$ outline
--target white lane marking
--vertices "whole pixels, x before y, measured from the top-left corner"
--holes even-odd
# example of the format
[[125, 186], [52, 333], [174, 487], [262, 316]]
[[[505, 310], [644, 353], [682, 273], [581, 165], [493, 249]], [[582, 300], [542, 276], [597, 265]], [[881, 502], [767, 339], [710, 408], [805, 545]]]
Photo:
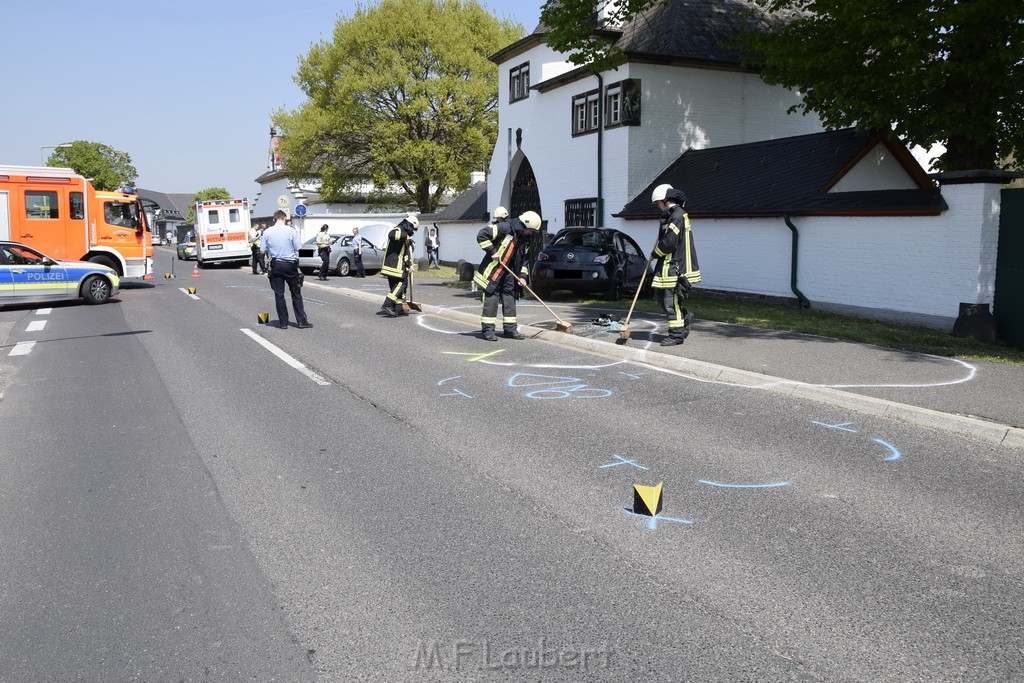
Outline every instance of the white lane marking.
[[51, 313], [52, 312], [52, 308], [41, 308], [36, 311], [36, 315], [47, 315]]
[[320, 386], [328, 386], [332, 383], [311, 370], [305, 365], [273, 344], [249, 329], [241, 328], [240, 331], [244, 333], [261, 345], [287, 364], [308, 377]]
[[185, 294], [191, 298], [195, 300], [199, 300], [199, 297], [197, 295], [189, 293], [186, 288], [179, 288], [180, 291]]
[[40, 320], [36, 321], [32, 321], [29, 323], [26, 331], [29, 332], [40, 331], [44, 329], [46, 325], [47, 321], [45, 320]]
[[26, 355], [30, 353], [35, 343], [34, 341], [30, 342], [20, 342], [16, 344], [9, 354], [9, 356], [17, 356]]

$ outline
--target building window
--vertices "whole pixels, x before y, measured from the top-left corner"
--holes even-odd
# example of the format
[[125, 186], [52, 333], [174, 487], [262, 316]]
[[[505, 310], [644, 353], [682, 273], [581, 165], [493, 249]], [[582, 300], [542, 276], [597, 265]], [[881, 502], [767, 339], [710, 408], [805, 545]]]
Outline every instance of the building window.
[[605, 107], [606, 127], [611, 127], [621, 125], [621, 115], [622, 93], [621, 84], [612, 84], [606, 90], [606, 102]]
[[597, 198], [583, 198], [579, 199], [570, 199], [565, 201], [565, 227], [571, 227], [581, 226], [586, 227], [594, 227], [597, 204]]
[[598, 89], [575, 96], [572, 101], [572, 135], [578, 135], [593, 132], [597, 130], [599, 123], [599, 101], [600, 95]]
[[530, 82], [529, 61], [511, 69], [509, 73], [509, 101], [513, 102], [529, 97]]

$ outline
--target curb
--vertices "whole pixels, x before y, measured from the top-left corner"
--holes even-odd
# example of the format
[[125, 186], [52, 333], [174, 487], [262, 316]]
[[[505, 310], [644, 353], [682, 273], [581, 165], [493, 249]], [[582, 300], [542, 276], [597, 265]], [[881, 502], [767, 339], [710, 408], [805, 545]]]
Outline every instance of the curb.
[[[703, 381], [722, 383], [774, 392], [784, 396], [845, 408], [862, 414], [894, 420], [932, 430], [950, 433], [997, 446], [1024, 451], [1024, 429], [1002, 424], [814, 385], [652, 351], [527, 326], [519, 329], [526, 337], [562, 346], [570, 346], [599, 355], [642, 364], [674, 372]], [[476, 327], [479, 323], [479, 316], [428, 304], [421, 304], [423, 312]], [[319, 288], [362, 300], [378, 302], [383, 298], [379, 295], [345, 288], [331, 287], [310, 283]]]

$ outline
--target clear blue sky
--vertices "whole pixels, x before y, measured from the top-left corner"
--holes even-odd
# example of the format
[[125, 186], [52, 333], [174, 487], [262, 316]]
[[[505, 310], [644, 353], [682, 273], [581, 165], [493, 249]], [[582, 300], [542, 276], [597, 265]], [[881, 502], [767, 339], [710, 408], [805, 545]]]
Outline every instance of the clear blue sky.
[[[223, 186], [235, 196], [254, 197], [259, 188], [254, 179], [267, 170], [270, 116], [277, 108], [295, 109], [305, 99], [292, 80], [299, 59], [312, 44], [331, 37], [336, 19], [353, 15], [357, 1], [291, 3], [260, 0], [39, 0], [5, 3], [0, 22], [0, 43], [6, 56], [0, 114], [0, 164], [39, 165], [53, 150], [40, 148], [78, 139], [103, 143], [129, 154], [139, 174], [137, 186], [168, 193], [191, 193], [210, 186]], [[543, 0], [480, 0], [495, 16], [520, 22], [528, 33], [536, 28]]]

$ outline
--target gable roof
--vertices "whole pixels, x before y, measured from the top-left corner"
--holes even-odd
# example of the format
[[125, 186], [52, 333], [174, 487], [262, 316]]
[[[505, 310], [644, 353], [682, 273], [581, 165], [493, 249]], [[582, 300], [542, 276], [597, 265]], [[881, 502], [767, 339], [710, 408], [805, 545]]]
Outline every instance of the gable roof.
[[[619, 28], [602, 27], [594, 29], [594, 34], [613, 39], [630, 61], [681, 62], [708, 66], [715, 65], [733, 68], [740, 68], [740, 52], [724, 46], [733, 41], [740, 33], [752, 30], [764, 31], [787, 23], [800, 15], [799, 11], [791, 9], [768, 12], [754, 0], [664, 0], [640, 13], [631, 21]], [[543, 37], [550, 29], [541, 23], [529, 35], [493, 54], [489, 59], [500, 64], [543, 42]], [[582, 72], [591, 73], [586, 67], [581, 67]]]
[[420, 216], [420, 221], [424, 223], [430, 222], [439, 223], [470, 222], [481, 222], [486, 221], [488, 213], [487, 204], [487, 181], [473, 184], [454, 198], [448, 206], [437, 212]]
[[766, 31], [791, 21], [800, 14], [792, 9], [769, 13], [752, 0], [669, 0], [652, 6], [623, 27], [617, 46], [630, 58], [713, 63], [739, 67], [741, 58], [740, 52], [726, 46], [742, 33], [752, 31]]
[[[652, 219], [661, 215], [649, 199], [655, 186], [666, 183], [683, 190], [687, 196], [686, 211], [693, 217], [792, 215], [901, 215], [936, 214], [948, 208], [939, 191], [904, 146], [880, 131], [839, 130], [730, 146], [686, 151], [614, 216], [630, 219]], [[828, 192], [845, 174], [879, 144], [884, 145], [919, 187], [915, 189]]]
[[[161, 210], [164, 219], [173, 220], [183, 220], [188, 210], [191, 199], [191, 195], [174, 194], [168, 194], [150, 190], [136, 188], [136, 193], [141, 199], [150, 201], [156, 205]], [[183, 204], [179, 204], [181, 197], [187, 198]]]

